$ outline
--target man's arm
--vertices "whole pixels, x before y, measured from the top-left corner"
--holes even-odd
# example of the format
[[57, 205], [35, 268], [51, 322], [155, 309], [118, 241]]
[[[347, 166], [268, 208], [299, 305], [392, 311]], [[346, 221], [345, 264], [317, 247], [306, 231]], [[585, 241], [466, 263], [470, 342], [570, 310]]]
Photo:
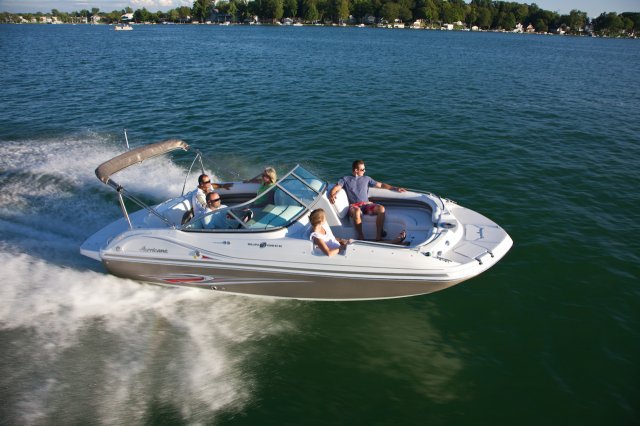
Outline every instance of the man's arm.
[[222, 188], [228, 190], [233, 186], [233, 183], [226, 183], [222, 184], [218, 183], [212, 183], [212, 187], [215, 189], [219, 189]]
[[395, 191], [400, 192], [406, 192], [406, 190], [405, 188], [393, 186], [385, 183], [379, 182], [377, 182], [376, 187], [379, 188]]
[[331, 190], [329, 196], [329, 201], [333, 204], [335, 203], [335, 199], [336, 195], [342, 188], [342, 186], [338, 184], [336, 184]]

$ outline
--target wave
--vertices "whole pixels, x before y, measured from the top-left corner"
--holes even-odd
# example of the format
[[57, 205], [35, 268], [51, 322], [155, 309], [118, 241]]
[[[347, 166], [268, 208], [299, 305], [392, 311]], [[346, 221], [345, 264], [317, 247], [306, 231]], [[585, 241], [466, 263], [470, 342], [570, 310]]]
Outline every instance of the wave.
[[[59, 138], [1, 142], [0, 147], [0, 262], [3, 266], [4, 283], [0, 288], [0, 341], [3, 347], [0, 380], [5, 400], [2, 417], [10, 424], [79, 423], [96, 418], [102, 423], [138, 423], [158, 412], [170, 412], [192, 423], [210, 420], [218, 410], [238, 410], [250, 400], [253, 377], [243, 366], [253, 352], [244, 346], [257, 338], [289, 330], [294, 326], [277, 317], [279, 302], [213, 294], [199, 290], [164, 288], [106, 275], [99, 264], [81, 256], [77, 250], [85, 237], [120, 215], [113, 193], [94, 176], [95, 166], [124, 150], [112, 136], [86, 133]], [[182, 189], [184, 169], [162, 159], [153, 170], [143, 176], [130, 176], [147, 196], [160, 197]], [[152, 185], [168, 176], [177, 178], [173, 187]]]

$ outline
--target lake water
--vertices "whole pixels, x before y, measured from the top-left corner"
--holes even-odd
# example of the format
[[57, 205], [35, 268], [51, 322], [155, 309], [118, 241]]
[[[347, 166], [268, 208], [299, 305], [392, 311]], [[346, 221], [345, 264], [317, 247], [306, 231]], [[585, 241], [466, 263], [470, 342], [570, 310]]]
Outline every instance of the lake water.
[[[302, 424], [457, 425], [498, 424], [640, 424], [640, 73], [640, 43], [628, 40], [428, 31], [309, 27], [136, 26], [132, 32], [116, 32], [109, 26], [0, 26], [0, 258], [3, 273], [0, 300], [0, 424]], [[298, 162], [331, 181], [348, 172], [354, 158], [364, 158], [368, 174], [384, 182], [436, 192], [490, 217], [510, 233], [516, 243], [510, 253], [491, 270], [456, 287], [426, 296], [386, 301], [329, 303], [255, 299], [195, 290], [161, 288], [107, 275], [100, 265], [77, 252], [84, 239], [120, 215], [114, 194], [94, 177], [95, 166], [124, 150], [124, 128], [133, 147], [175, 136], [204, 151], [208, 167], [221, 179], [254, 176], [266, 164], [283, 171]], [[153, 195], [163, 195], [162, 178], [181, 175], [176, 164], [139, 178]]]

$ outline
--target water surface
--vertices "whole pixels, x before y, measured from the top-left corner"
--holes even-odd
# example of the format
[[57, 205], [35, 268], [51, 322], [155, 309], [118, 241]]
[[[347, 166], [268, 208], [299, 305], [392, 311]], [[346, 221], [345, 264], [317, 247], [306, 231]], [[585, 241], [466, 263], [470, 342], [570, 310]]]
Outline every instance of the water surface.
[[[638, 41], [484, 33], [303, 27], [136, 26], [132, 32], [116, 32], [108, 26], [0, 26], [0, 257], [5, 277], [0, 288], [0, 417], [8, 424], [114, 423], [261, 424], [634, 424], [639, 422], [640, 368], [639, 220], [640, 48]], [[221, 179], [253, 176], [266, 164], [283, 171], [298, 162], [331, 181], [348, 172], [354, 158], [364, 158], [369, 174], [382, 181], [439, 193], [490, 217], [506, 229], [516, 242], [511, 252], [493, 269], [463, 284], [432, 295], [399, 300], [347, 303], [317, 303], [265, 300], [151, 286], [106, 275], [101, 266], [77, 253], [83, 239], [120, 215], [114, 194], [94, 177], [95, 166], [124, 150], [124, 127], [133, 146], [178, 136], [206, 153], [210, 170]], [[162, 185], [163, 179], [180, 180], [181, 165], [167, 163], [136, 181], [149, 196], [170, 196], [177, 185]]]

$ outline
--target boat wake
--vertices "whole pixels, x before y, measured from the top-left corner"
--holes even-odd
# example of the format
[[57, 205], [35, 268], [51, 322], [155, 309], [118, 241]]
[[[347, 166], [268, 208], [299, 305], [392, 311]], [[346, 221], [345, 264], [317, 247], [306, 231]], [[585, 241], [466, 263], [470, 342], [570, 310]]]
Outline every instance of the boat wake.
[[[220, 410], [239, 410], [250, 400], [253, 378], [244, 366], [257, 349], [253, 344], [262, 337], [292, 330], [293, 325], [276, 317], [283, 306], [281, 302], [228, 296], [186, 288], [165, 288], [117, 278], [106, 274], [98, 264], [79, 255], [78, 248], [84, 238], [120, 213], [110, 192], [94, 177], [94, 165], [122, 151], [111, 138], [94, 135], [83, 135], [60, 139], [21, 141], [1, 141], [0, 150], [0, 262], [3, 266], [3, 284], [0, 288], [0, 357], [0, 385], [3, 390], [2, 418], [10, 424], [83, 423], [90, 419], [103, 423], [140, 423], [150, 421], [160, 413], [193, 423], [210, 422]], [[183, 188], [153, 187], [155, 176], [147, 174], [136, 179], [149, 197], [163, 197]], [[155, 174], [183, 176], [183, 171], [174, 164], [159, 164]]]

